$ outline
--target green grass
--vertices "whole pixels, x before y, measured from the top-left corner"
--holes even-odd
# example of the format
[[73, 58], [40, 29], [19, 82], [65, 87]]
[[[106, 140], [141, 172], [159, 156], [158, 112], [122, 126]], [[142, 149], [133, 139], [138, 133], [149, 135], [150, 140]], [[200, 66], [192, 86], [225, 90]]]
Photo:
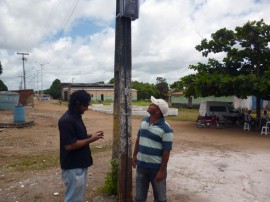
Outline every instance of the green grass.
[[58, 155], [54, 153], [51, 153], [47, 154], [46, 152], [46, 154], [30, 155], [24, 156], [14, 162], [11, 163], [5, 166], [13, 169], [18, 171], [33, 170], [41, 170], [56, 166], [57, 165], [59, 165], [59, 157]]
[[167, 116], [166, 118], [167, 120], [182, 121], [195, 121], [197, 119], [198, 115], [198, 109], [178, 109], [178, 116]]
[[[178, 116], [168, 116], [165, 118], [169, 120], [180, 121], [195, 121], [197, 119], [198, 115], [198, 109], [188, 109], [180, 108], [182, 109], [178, 109]], [[137, 102], [132, 102], [132, 105], [139, 106], [147, 106], [151, 103], [150, 102], [144, 101], [135, 101]]]
[[150, 102], [139, 100], [141, 101], [136, 101], [132, 102], [132, 105], [137, 106], [147, 106], [151, 103]]
[[[60, 165], [59, 158], [59, 154], [54, 152], [50, 152], [52, 153], [42, 153], [38, 154], [34, 153], [20, 157], [19, 159], [14, 159], [9, 163], [4, 165], [4, 167], [9, 168], [13, 170], [20, 171], [32, 170], [33, 171], [40, 170], [44, 170], [49, 168], [56, 167]], [[92, 154], [111, 150], [112, 149], [112, 145], [105, 145], [101, 148], [98, 148], [93, 145], [92, 144], [91, 149]]]
[[109, 195], [117, 195], [117, 191], [118, 169], [118, 162], [116, 160], [112, 160], [111, 163], [111, 171], [108, 172], [105, 177], [105, 182], [103, 186], [102, 186], [100, 191]]
[[[198, 113], [198, 109], [190, 109], [180, 108], [182, 109], [178, 109], [178, 116], [168, 116], [165, 118], [169, 120], [180, 121], [195, 121], [197, 118], [199, 111]], [[132, 102], [132, 105], [137, 106], [147, 106], [151, 103], [150, 102], [141, 100], [139, 101]], [[109, 105], [113, 102], [109, 102], [105, 101], [107, 102], [103, 102], [101, 103], [105, 105]], [[99, 104], [99, 102], [92, 102], [91, 100], [91, 104]], [[62, 102], [62, 104], [67, 105], [67, 103], [66, 102]], [[138, 118], [140, 118], [139, 116]]]
[[114, 102], [106, 101], [99, 102], [97, 101], [92, 101], [91, 100], [90, 105], [95, 104], [99, 104], [108, 105], [112, 105], [110, 104]]

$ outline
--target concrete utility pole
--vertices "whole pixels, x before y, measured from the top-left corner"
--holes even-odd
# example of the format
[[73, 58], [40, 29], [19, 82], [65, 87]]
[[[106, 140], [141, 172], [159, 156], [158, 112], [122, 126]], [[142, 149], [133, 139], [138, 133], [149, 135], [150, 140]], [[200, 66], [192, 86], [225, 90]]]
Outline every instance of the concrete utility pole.
[[19, 85], [19, 90], [22, 90], [22, 85], [23, 81], [22, 83], [23, 79], [23, 76], [17, 76], [21, 78], [20, 87]]
[[17, 52], [18, 55], [22, 55], [23, 67], [23, 75], [24, 85], [24, 89], [26, 89], [26, 83], [25, 68], [25, 60], [28, 59], [23, 56], [28, 55], [30, 54], [26, 53], [21, 53]]
[[129, 202], [133, 201], [132, 192], [132, 159], [131, 124], [132, 109], [131, 106], [132, 102], [131, 89], [132, 89], [131, 82], [131, 71], [132, 67], [131, 56], [131, 20], [137, 19], [133, 17], [133, 13], [127, 13], [126, 11], [132, 12], [135, 8], [139, 8], [136, 0], [116, 0], [116, 14], [115, 49], [114, 80], [115, 78], [114, 89], [114, 98], [113, 129], [113, 160], [118, 159], [118, 201], [120, 202], [124, 201]]
[[41, 99], [43, 99], [43, 76], [42, 69], [44, 65], [48, 64], [50, 63], [43, 63], [45, 64], [40, 64], [41, 70], [40, 69], [41, 73]]

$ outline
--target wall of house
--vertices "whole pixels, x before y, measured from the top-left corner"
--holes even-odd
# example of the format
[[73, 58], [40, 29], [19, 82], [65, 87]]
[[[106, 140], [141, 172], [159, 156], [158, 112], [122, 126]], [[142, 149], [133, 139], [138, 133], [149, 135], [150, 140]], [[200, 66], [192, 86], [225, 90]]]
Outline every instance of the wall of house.
[[[182, 95], [176, 94], [178, 95], [171, 95], [170, 102], [171, 100], [171, 106], [179, 108], [183, 107], [184, 108], [198, 108], [201, 102], [204, 101], [215, 101], [232, 102], [235, 108], [247, 109], [251, 109], [252, 110], [256, 109], [256, 97], [254, 96], [248, 96], [247, 99], [240, 99], [235, 96], [221, 97], [217, 97], [211, 96], [204, 98], [195, 98], [194, 100], [193, 96], [191, 102], [193, 103], [189, 105], [188, 98], [186, 98]], [[270, 105], [269, 101], [265, 100], [262, 100], [261, 103], [262, 109], [270, 109]]]
[[107, 101], [113, 101], [114, 97], [114, 90], [110, 89], [105, 90], [107, 89], [91, 90], [92, 89], [86, 91], [91, 95], [91, 100], [94, 101], [100, 101], [98, 102]]
[[[239, 108], [254, 110], [256, 109], [256, 97], [254, 96], [249, 96], [245, 99], [240, 99], [236, 97], [234, 99], [234, 104], [235, 108]], [[261, 105], [262, 109], [270, 109], [269, 101], [267, 100], [261, 100]]]
[[[101, 102], [106, 101], [113, 102], [114, 100], [114, 89], [109, 89], [103, 88], [105, 89], [100, 88], [96, 89], [86, 88], [81, 87], [83, 88], [63, 88], [62, 91], [62, 99], [66, 101], [70, 100], [69, 99], [69, 97], [72, 93], [77, 91], [78, 90], [82, 90], [82, 89], [88, 92], [91, 96], [91, 101], [97, 102]], [[137, 101], [137, 91], [133, 89], [132, 90], [132, 101]]]
[[170, 101], [171, 99], [171, 106], [179, 108], [181, 107], [186, 108], [198, 108], [201, 102], [204, 101], [220, 101], [229, 102], [233, 102], [233, 96], [227, 97], [217, 97], [211, 96], [203, 98], [201, 97], [197, 98], [191, 97], [190, 101], [188, 101], [190, 100], [182, 95], [175, 95], [177, 96], [172, 95]]
[[[91, 100], [94, 101], [99, 101], [97, 102], [102, 101], [100, 102], [105, 101], [113, 102], [114, 100], [114, 90], [112, 89], [103, 89], [93, 90], [90, 89], [86, 91], [91, 95]], [[136, 90], [132, 90], [132, 101], [137, 101], [137, 92]]]

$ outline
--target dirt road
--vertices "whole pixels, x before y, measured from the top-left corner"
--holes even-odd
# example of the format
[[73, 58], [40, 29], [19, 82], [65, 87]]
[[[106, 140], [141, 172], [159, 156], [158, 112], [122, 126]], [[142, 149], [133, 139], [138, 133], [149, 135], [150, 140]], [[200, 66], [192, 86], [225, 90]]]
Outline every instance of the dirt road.
[[[219, 201], [223, 202], [232, 201], [258, 201], [263, 202], [270, 201], [270, 136], [262, 136], [257, 132], [245, 132], [241, 128], [223, 129], [216, 129], [212, 128], [198, 129], [193, 122], [186, 122], [168, 121], [174, 130], [174, 143], [168, 168], [168, 195], [169, 201], [189, 201], [200, 202], [205, 201], [210, 202]], [[26, 109], [26, 119], [34, 120], [35, 125], [29, 128], [6, 128], [0, 132], [0, 201], [7, 202], [49, 201], [53, 202], [63, 201], [64, 186], [61, 180], [61, 172], [58, 166], [49, 166], [52, 160], [58, 162], [59, 150], [59, 136], [57, 126], [58, 120], [67, 107], [55, 103], [45, 102], [37, 102], [34, 109]], [[102, 129], [105, 133], [105, 139], [91, 145], [93, 151], [94, 164], [89, 170], [89, 176], [86, 201], [92, 201], [98, 194], [98, 188], [103, 184], [105, 175], [110, 168], [112, 131], [113, 121], [112, 116], [88, 110], [83, 117], [89, 132], [94, 132]], [[0, 122], [12, 120], [12, 111], [0, 111]], [[134, 139], [138, 130], [140, 119], [132, 119], [132, 134]], [[152, 193], [149, 191], [149, 201], [152, 201]], [[25, 170], [24, 167], [31, 168]]]

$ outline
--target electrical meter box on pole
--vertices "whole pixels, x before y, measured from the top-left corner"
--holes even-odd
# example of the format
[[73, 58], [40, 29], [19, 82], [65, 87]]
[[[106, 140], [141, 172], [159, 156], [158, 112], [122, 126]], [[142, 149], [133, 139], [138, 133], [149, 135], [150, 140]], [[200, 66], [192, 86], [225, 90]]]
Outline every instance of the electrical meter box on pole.
[[122, 17], [126, 17], [131, 18], [132, 22], [133, 21], [139, 18], [139, 0], [120, 0], [120, 16]]

